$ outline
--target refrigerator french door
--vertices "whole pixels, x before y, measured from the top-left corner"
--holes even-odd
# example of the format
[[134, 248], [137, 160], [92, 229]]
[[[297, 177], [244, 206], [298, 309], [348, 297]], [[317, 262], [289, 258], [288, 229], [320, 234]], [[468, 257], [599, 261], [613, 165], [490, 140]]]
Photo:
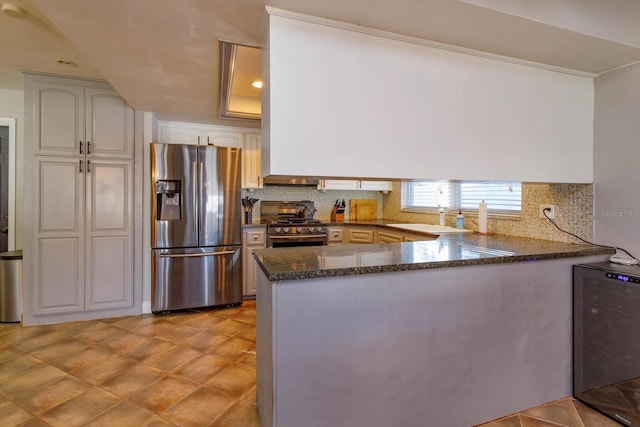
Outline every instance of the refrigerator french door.
[[153, 143], [151, 147], [152, 199], [152, 309], [154, 313], [173, 310], [242, 303], [241, 212], [241, 157], [239, 148]]

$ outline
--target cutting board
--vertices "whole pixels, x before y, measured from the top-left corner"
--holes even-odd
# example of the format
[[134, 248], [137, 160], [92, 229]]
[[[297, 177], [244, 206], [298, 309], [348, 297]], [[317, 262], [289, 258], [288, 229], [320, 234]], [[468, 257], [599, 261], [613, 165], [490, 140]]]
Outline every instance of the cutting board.
[[378, 201], [374, 199], [357, 199], [355, 200], [350, 200], [350, 218], [353, 220], [374, 220], [378, 218], [377, 213]]

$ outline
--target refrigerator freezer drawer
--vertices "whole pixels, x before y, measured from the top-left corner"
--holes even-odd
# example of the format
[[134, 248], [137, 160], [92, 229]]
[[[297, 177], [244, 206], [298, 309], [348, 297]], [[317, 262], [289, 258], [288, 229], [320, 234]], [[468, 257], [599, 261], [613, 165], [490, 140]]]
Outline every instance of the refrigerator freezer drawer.
[[173, 310], [240, 303], [242, 299], [242, 265], [241, 246], [226, 246], [212, 248], [164, 249], [154, 250], [152, 262], [152, 312], [158, 312]]

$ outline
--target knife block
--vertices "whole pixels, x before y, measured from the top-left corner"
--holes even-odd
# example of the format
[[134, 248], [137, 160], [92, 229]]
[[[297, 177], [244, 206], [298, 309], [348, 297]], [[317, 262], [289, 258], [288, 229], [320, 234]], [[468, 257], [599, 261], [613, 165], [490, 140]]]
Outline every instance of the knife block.
[[337, 208], [335, 207], [333, 207], [330, 217], [331, 221], [334, 222], [343, 222], [344, 220], [344, 212], [337, 212]]

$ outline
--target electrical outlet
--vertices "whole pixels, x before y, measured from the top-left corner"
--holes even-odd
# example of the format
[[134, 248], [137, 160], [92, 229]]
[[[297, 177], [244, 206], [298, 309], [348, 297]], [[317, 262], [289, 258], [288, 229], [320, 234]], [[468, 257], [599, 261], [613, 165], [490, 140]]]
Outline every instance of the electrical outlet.
[[[546, 204], [540, 204], [539, 207], [539, 218], [541, 218], [546, 219], [547, 217], [550, 219], [554, 219], [555, 217], [555, 207], [554, 205]], [[546, 217], [544, 211], [546, 209], [550, 209], [546, 211]]]

